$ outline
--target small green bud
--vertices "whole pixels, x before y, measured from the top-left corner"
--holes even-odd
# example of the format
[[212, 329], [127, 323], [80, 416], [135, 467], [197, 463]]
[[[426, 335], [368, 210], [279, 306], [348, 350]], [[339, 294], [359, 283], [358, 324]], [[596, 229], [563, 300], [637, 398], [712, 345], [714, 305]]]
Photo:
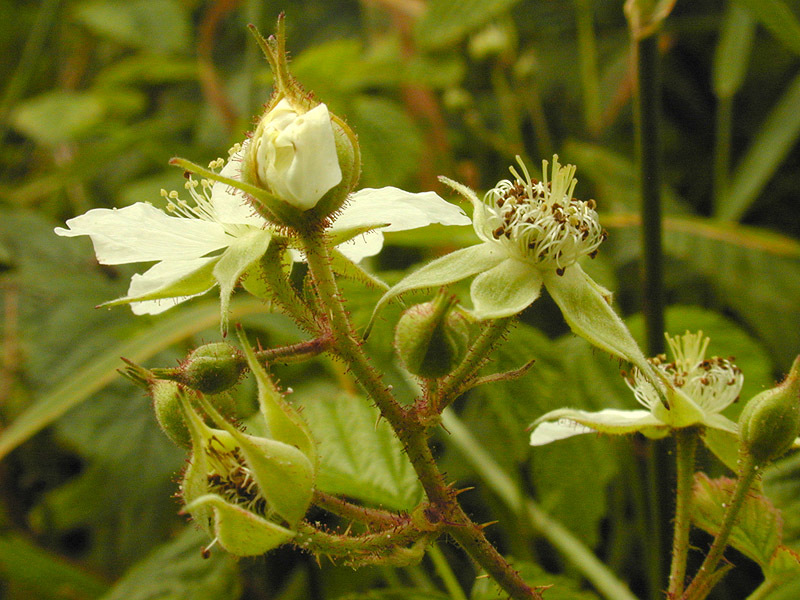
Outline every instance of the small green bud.
[[398, 322], [395, 333], [395, 345], [398, 355], [409, 372], [422, 378], [433, 379], [442, 377], [450, 373], [462, 360], [466, 352], [469, 340], [469, 330], [467, 322], [463, 315], [451, 309], [455, 301], [455, 297], [439, 294], [433, 301], [413, 306], [405, 311]]
[[760, 393], [750, 400], [739, 417], [740, 438], [742, 451], [752, 456], [758, 465], [777, 459], [790, 448], [800, 433], [800, 355], [795, 360], [790, 372], [783, 382], [773, 388]]
[[189, 354], [184, 362], [177, 369], [153, 369], [152, 372], [155, 377], [174, 381], [205, 394], [218, 394], [231, 388], [239, 381], [247, 366], [245, 357], [239, 350], [224, 341], [200, 346]]

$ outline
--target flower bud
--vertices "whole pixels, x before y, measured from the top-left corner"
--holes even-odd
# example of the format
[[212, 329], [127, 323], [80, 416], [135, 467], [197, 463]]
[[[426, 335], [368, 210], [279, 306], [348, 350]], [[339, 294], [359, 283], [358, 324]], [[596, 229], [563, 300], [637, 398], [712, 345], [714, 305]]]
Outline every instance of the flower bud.
[[174, 381], [205, 394], [218, 394], [227, 390], [234, 386], [239, 380], [246, 368], [246, 361], [242, 353], [230, 344], [223, 342], [204, 344], [191, 352], [183, 363], [177, 369], [153, 369], [152, 373], [155, 377]]
[[422, 378], [433, 379], [442, 377], [450, 373], [462, 360], [466, 352], [469, 339], [469, 330], [467, 322], [463, 315], [450, 309], [455, 301], [454, 297], [440, 294], [433, 301], [413, 306], [405, 311], [398, 322], [395, 333], [395, 347], [404, 365], [409, 372]]
[[778, 458], [790, 448], [800, 433], [800, 356], [798, 356], [785, 380], [778, 386], [760, 393], [750, 400], [742, 412], [739, 419], [740, 437], [742, 451], [752, 456], [757, 464], [763, 464]]
[[326, 193], [342, 181], [342, 172], [339, 163], [333, 126], [326, 104], [319, 104], [309, 110], [294, 105], [286, 98], [281, 98], [261, 119], [248, 147], [245, 162], [245, 170], [252, 183], [268, 190], [281, 200], [302, 211], [313, 208]]
[[327, 106], [311, 99], [289, 73], [285, 47], [285, 35], [283, 19], [279, 18], [276, 36], [264, 39], [256, 31], [256, 38], [272, 68], [275, 82], [275, 92], [246, 149], [241, 173], [245, 182], [266, 191], [267, 195], [255, 195], [252, 199], [253, 205], [263, 217], [276, 224], [296, 227], [305, 222], [319, 222], [340, 208], [356, 184], [360, 171], [360, 157], [356, 136], [342, 120], [329, 112]]

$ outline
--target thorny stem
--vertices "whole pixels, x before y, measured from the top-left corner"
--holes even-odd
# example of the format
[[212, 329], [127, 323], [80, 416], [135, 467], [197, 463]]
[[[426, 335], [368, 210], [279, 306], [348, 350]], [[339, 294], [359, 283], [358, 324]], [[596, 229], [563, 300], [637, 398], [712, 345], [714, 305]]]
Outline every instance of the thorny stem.
[[341, 498], [320, 491], [315, 489], [313, 499], [313, 504], [331, 513], [348, 520], [358, 522], [370, 527], [374, 527], [378, 529], [395, 528], [410, 522], [411, 518], [408, 514], [397, 514], [384, 510], [366, 507], [351, 503]]
[[737, 517], [752, 484], [760, 472], [759, 467], [750, 455], [742, 455], [736, 486], [727, 507], [721, 527], [710, 549], [693, 580], [681, 598], [683, 600], [701, 600], [707, 596], [711, 588], [708, 584], [714, 580], [715, 572], [717, 566], [721, 560]]
[[690, 514], [695, 458], [698, 434], [696, 428], [686, 428], [675, 431], [677, 472], [675, 521], [674, 525], [672, 555], [672, 561], [669, 578], [668, 598], [675, 598], [680, 597], [684, 590], [689, 543], [689, 538], [691, 523]]
[[321, 552], [328, 556], [341, 558], [348, 564], [354, 566], [379, 562], [381, 558], [398, 565], [416, 562], [416, 556], [422, 554], [421, 550], [413, 547], [418, 541], [429, 538], [432, 532], [420, 530], [409, 522], [394, 529], [357, 535], [339, 534], [324, 531], [307, 522], [300, 522], [297, 527], [297, 533], [292, 542], [299, 547], [307, 550]]
[[[487, 540], [481, 528], [470, 520], [456, 500], [456, 492], [446, 484], [436, 464], [428, 443], [426, 429], [412, 412], [406, 412], [383, 383], [380, 375], [370, 364], [360, 345], [346, 311], [331, 266], [331, 257], [323, 236], [310, 232], [302, 237], [307, 260], [321, 305], [324, 309], [334, 338], [333, 351], [346, 361], [353, 374], [378, 407], [382, 415], [390, 424], [404, 447], [431, 504], [426, 515], [432, 525], [442, 524], [442, 530], [450, 534], [465, 551], [482, 566], [514, 600], [542, 599], [540, 593], [526, 584], [513, 568]], [[473, 372], [482, 362], [482, 357], [473, 356], [471, 360]], [[457, 389], [457, 384], [451, 384], [453, 389]]]
[[319, 337], [293, 344], [278, 347], [262, 349], [255, 352], [256, 356], [259, 361], [268, 365], [271, 363], [283, 363], [283, 364], [304, 362], [328, 350], [331, 344], [331, 339], [327, 334]]
[[485, 362], [495, 344], [500, 341], [507, 331], [509, 326], [512, 321], [512, 317], [509, 317], [490, 321], [484, 328], [467, 352], [463, 361], [451, 374], [444, 378], [439, 387], [436, 400], [436, 404], [439, 414], [462, 393], [472, 386], [471, 381], [477, 371]]

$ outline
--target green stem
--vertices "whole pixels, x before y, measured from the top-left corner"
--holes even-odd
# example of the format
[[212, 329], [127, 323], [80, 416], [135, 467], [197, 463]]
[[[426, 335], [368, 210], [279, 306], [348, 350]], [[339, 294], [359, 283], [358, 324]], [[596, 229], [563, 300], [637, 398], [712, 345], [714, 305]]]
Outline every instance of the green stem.
[[379, 529], [396, 528], [410, 523], [411, 519], [410, 515], [393, 513], [385, 510], [365, 507], [323, 492], [315, 489], [312, 503], [331, 513], [348, 520], [364, 524], [370, 527]]
[[[634, 50], [637, 68], [637, 96], [636, 100], [637, 140], [642, 220], [642, 307], [645, 324], [647, 355], [655, 356], [664, 352], [664, 301], [663, 278], [660, 133], [661, 89], [659, 72], [658, 35], [650, 35], [634, 40]], [[660, 598], [664, 583], [664, 575], [669, 567], [669, 520], [664, 517], [670, 513], [671, 494], [666, 484], [670, 480], [671, 462], [659, 444], [650, 444], [648, 460], [648, 474], [650, 539], [647, 545], [649, 555], [647, 559], [650, 597], [654, 599]]]
[[468, 600], [452, 569], [438, 545], [434, 543], [428, 549], [428, 553], [440, 578], [452, 600]]
[[706, 597], [710, 590], [709, 582], [714, 578], [716, 568], [722, 558], [738, 514], [751, 487], [753, 482], [759, 473], [759, 468], [750, 455], [744, 455], [741, 459], [740, 470], [735, 488], [727, 507], [721, 527], [710, 549], [693, 580], [684, 593], [681, 600], [701, 600]]
[[600, 100], [600, 89], [598, 73], [598, 64], [596, 43], [593, 22], [593, 0], [575, 0], [577, 23], [577, 36], [580, 58], [579, 62], [582, 87], [582, 93], [584, 109], [584, 118], [589, 131], [595, 135], [600, 132], [602, 125], [602, 112]]
[[383, 384], [380, 374], [370, 365], [349, 319], [331, 267], [331, 255], [323, 236], [312, 232], [303, 236], [306, 257], [321, 305], [326, 312], [334, 339], [333, 349], [345, 360], [354, 376], [375, 403], [402, 443], [431, 504], [431, 514], [436, 517], [432, 524], [444, 523], [443, 527], [471, 557], [477, 561], [511, 597], [517, 600], [541, 599], [541, 595], [527, 584], [486, 538], [481, 529], [470, 520], [457, 501], [455, 491], [447, 485], [437, 466], [427, 441], [426, 429], [416, 418], [415, 412], [407, 413], [395, 399], [388, 387]]
[[698, 434], [696, 428], [684, 428], [676, 431], [674, 436], [676, 445], [677, 483], [675, 516], [672, 552], [672, 561], [669, 579], [668, 598], [677, 598], [683, 593], [684, 589], [689, 546], [689, 537], [691, 525], [690, 513], [692, 494], [692, 489]]
[[544, 512], [532, 500], [526, 499], [519, 488], [494, 459], [480, 444], [471, 433], [450, 409], [442, 414], [442, 422], [449, 434], [448, 440], [460, 451], [485, 482], [514, 513], [525, 519], [545, 538], [604, 596], [609, 600], [636, 600], [636, 596], [571, 532]]
[[489, 321], [467, 352], [463, 361], [451, 374], [444, 378], [438, 389], [436, 406], [440, 412], [453, 402], [458, 396], [471, 386], [471, 380], [479, 369], [487, 360], [494, 346], [500, 341], [507, 331], [513, 317], [508, 317]]
[[728, 193], [728, 183], [730, 171], [730, 162], [733, 100], [732, 96], [718, 97], [715, 117], [716, 115], [713, 183], [713, 195], [714, 215], [724, 203]]

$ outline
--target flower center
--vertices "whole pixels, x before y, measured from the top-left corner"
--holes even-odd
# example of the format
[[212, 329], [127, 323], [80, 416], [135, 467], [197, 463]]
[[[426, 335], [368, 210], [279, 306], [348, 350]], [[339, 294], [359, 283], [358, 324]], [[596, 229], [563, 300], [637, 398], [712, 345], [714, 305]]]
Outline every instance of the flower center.
[[269, 512], [269, 507], [266, 500], [261, 493], [242, 455], [238, 448], [230, 449], [223, 446], [216, 437], [211, 437], [207, 445], [207, 451], [212, 467], [207, 475], [207, 480], [209, 487], [209, 493], [217, 494], [230, 503], [240, 506], [253, 513], [262, 516], [267, 516]]
[[[706, 412], [718, 413], [738, 399], [743, 382], [742, 371], [732, 362], [733, 358], [712, 357], [705, 360], [705, 354], [710, 340], [700, 331], [694, 334], [687, 331], [683, 336], [667, 337], [669, 347], [674, 358], [674, 362], [667, 362], [666, 355], [660, 355], [649, 360], [653, 366], [663, 372], [677, 389], [679, 388]], [[639, 402], [650, 409], [660, 401], [651, 383], [637, 370], [626, 381]]]
[[[224, 184], [206, 179], [195, 180], [191, 174], [187, 174], [187, 180], [184, 185], [191, 197], [191, 202], [182, 199], [177, 191], [166, 192], [163, 188], [160, 193], [167, 201], [166, 211], [178, 217], [188, 219], [197, 219], [218, 224], [223, 227], [225, 233], [233, 237], [241, 237], [249, 228], [245, 225], [225, 222], [213, 199], [213, 189], [215, 185], [224, 185]], [[217, 158], [209, 163], [208, 168], [216, 173], [225, 166], [226, 162], [223, 158]], [[241, 145], [237, 144], [228, 151], [231, 157], [241, 151]]]
[[595, 256], [599, 246], [608, 236], [599, 224], [594, 200], [582, 201], [571, 197], [578, 180], [574, 179], [575, 167], [571, 165], [563, 166], [559, 164], [558, 157], [554, 156], [551, 181], [548, 181], [548, 161], [543, 161], [544, 182], [540, 182], [531, 178], [523, 162], [517, 156], [524, 178], [512, 166], [510, 170], [515, 180], [503, 180], [485, 195], [486, 217], [483, 234], [503, 246], [517, 257], [545, 268], [555, 269], [560, 276], [564, 270], [584, 255]]

